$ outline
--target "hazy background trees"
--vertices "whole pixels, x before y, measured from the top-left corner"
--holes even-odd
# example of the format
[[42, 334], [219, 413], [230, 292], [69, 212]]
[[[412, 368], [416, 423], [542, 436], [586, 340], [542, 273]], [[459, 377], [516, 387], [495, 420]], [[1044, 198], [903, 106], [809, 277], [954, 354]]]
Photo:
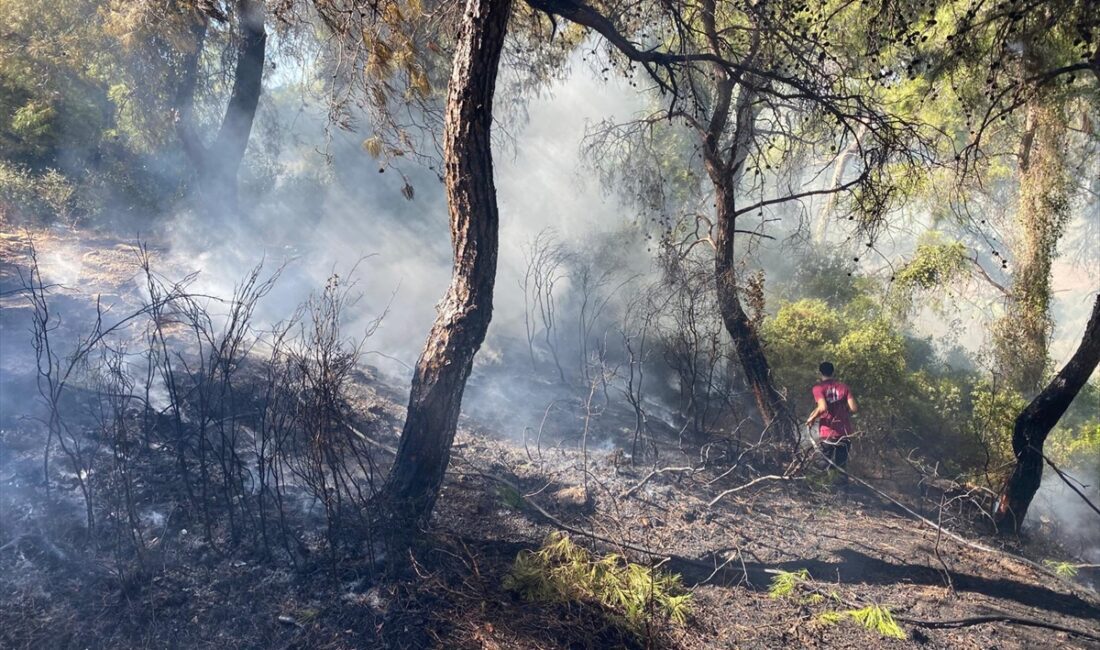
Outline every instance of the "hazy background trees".
[[[819, 357], [832, 357], [867, 404], [863, 445], [902, 464], [912, 449], [947, 475], [977, 480], [994, 492], [1012, 469], [1012, 419], [1067, 357], [1083, 329], [1088, 293], [1095, 292], [1096, 176], [1095, 18], [1082, 1], [974, 12], [965, 4], [890, 4], [880, 13], [815, 4], [631, 3], [631, 7], [546, 1], [515, 4], [503, 48], [493, 126], [502, 237], [498, 310], [472, 373], [467, 405], [479, 412], [542, 413], [549, 401], [597, 376], [633, 400], [640, 432], [657, 415], [699, 442], [731, 438], [746, 446], [782, 409], [800, 413]], [[0, 63], [0, 208], [9, 224], [79, 223], [131, 235], [163, 228], [181, 256], [205, 267], [212, 291], [264, 253], [309, 260], [266, 317], [274, 317], [303, 287], [326, 277], [334, 260], [381, 251], [366, 303], [376, 308], [392, 299], [394, 319], [375, 334], [381, 356], [366, 356], [406, 380], [450, 271], [442, 186], [445, 98], [461, 13], [455, 3], [121, 3], [70, 0], [57, 4], [2, 2], [4, 62]], [[1097, 436], [1095, 383], [1087, 385], [1049, 441], [1052, 458], [1091, 471]], [[557, 282], [543, 282], [523, 309], [524, 245], [553, 224]], [[1073, 313], [1057, 309], [1056, 281], [1079, 250], [1086, 252]], [[544, 393], [513, 379], [520, 360], [536, 379], [561, 385]], [[592, 175], [613, 191], [602, 197]]]

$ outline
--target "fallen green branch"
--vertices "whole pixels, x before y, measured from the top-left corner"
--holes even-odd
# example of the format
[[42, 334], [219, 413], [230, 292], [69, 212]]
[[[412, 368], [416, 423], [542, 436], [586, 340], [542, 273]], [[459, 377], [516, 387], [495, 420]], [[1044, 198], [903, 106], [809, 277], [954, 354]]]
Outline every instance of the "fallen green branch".
[[828, 625], [835, 624], [846, 619], [852, 620], [869, 630], [876, 632], [882, 636], [890, 638], [907, 639], [908, 637], [904, 630], [899, 626], [891, 612], [888, 608], [876, 604], [872, 604], [862, 608], [839, 611], [828, 611], [820, 615], [815, 619], [820, 623]]
[[516, 557], [511, 571], [505, 580], [505, 587], [518, 593], [530, 601], [561, 602], [588, 601], [614, 612], [634, 633], [642, 633], [654, 623], [669, 622], [676, 625], [684, 625], [691, 608], [691, 593], [684, 588], [680, 576], [628, 561], [614, 553], [598, 556], [573, 542], [567, 534], [556, 532], [550, 534], [539, 549], [521, 551]]
[[[891, 615], [893, 621], [931, 629], [958, 628], [997, 622], [1056, 631], [1099, 642], [1100, 636], [1081, 630], [1041, 620], [1005, 614], [980, 615], [955, 619], [929, 620], [892, 613], [890, 608], [873, 603], [866, 603], [842, 598], [835, 590], [826, 591], [817, 585], [807, 571], [803, 570], [794, 573], [777, 570], [765, 570], [777, 577], [773, 581], [773, 590], [778, 580], [784, 587], [779, 587], [787, 596], [797, 588], [802, 588], [814, 594], [839, 602], [850, 609], [843, 612], [827, 612], [823, 623], [838, 622], [837, 613], [846, 616], [856, 611], [867, 615], [861, 623], [871, 622], [877, 625], [882, 622], [882, 617], [867, 611], [870, 608], [881, 608]], [[789, 591], [785, 587], [786, 583], [791, 583]]]

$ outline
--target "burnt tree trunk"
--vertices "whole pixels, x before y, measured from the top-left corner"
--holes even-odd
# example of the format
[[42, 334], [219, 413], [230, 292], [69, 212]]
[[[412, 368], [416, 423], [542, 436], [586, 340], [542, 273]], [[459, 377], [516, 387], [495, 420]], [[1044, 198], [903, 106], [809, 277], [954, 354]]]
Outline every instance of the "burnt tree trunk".
[[239, 4], [239, 37], [232, 92], [216, 139], [209, 152], [209, 160], [203, 169], [205, 174], [231, 208], [236, 208], [238, 174], [247, 146], [262, 89], [262, 82], [266, 48], [263, 6], [261, 0], [242, 0]]
[[1040, 485], [1043, 468], [1043, 445], [1047, 436], [1092, 374], [1100, 361], [1100, 294], [1095, 300], [1090, 318], [1080, 345], [1070, 360], [1041, 392], [1028, 405], [1015, 420], [1012, 442], [1016, 465], [1002, 491], [994, 516], [999, 531], [1003, 533], [1017, 532], [1022, 524], [1029, 506]]
[[792, 453], [797, 450], [799, 439], [797, 426], [787, 407], [785, 399], [775, 387], [764, 349], [755, 327], [744, 310], [740, 298], [735, 269], [734, 246], [735, 222], [732, 191], [724, 191], [718, 194], [716, 203], [715, 270], [717, 289], [717, 299], [723, 322], [733, 341], [735, 350], [756, 404], [769, 431], [768, 438], [779, 443]]
[[427, 522], [442, 483], [458, 421], [462, 396], [474, 359], [490, 323], [498, 246], [498, 216], [490, 141], [494, 88], [512, 0], [468, 0], [454, 56], [444, 123], [444, 166], [454, 254], [452, 280], [414, 373], [407, 415], [397, 454], [382, 494], [399, 525], [406, 528]]
[[[754, 135], [757, 92], [751, 89], [758, 81], [748, 84], [738, 75], [715, 63], [714, 70], [716, 81], [714, 107], [704, 135], [703, 150], [704, 163], [715, 191], [716, 229], [714, 237], [717, 301], [724, 326], [732, 338], [737, 356], [769, 434], [767, 438], [777, 441], [792, 453], [797, 451], [799, 436], [797, 425], [787, 408], [785, 400], [775, 387], [761, 340], [741, 303], [737, 282], [735, 258], [736, 210], [735, 191], [744, 173], [744, 167]], [[705, 35], [714, 54], [720, 56], [721, 50], [716, 22], [716, 4], [714, 0], [706, 0], [701, 16]], [[729, 125], [731, 109], [734, 119], [732, 139], [727, 143], [723, 143], [723, 134]], [[750, 51], [755, 52], [758, 46], [758, 33], [754, 33]], [[734, 89], [739, 86], [737, 101], [733, 101]]]
[[246, 150], [261, 92], [266, 49], [266, 38], [264, 10], [261, 0], [240, 0], [237, 5], [238, 39], [232, 91], [218, 133], [210, 146], [204, 146], [195, 130], [193, 119], [193, 105], [198, 63], [206, 33], [206, 17], [194, 30], [197, 49], [185, 57], [181, 82], [177, 96], [177, 108], [179, 115], [177, 129], [184, 151], [197, 172], [198, 182], [197, 192], [206, 208], [236, 210], [238, 173]]

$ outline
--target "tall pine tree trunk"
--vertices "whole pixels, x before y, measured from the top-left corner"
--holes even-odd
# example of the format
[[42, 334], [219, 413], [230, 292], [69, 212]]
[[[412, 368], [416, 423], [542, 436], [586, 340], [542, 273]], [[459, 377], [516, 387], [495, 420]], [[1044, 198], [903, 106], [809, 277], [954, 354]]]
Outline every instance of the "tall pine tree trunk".
[[[797, 450], [799, 438], [797, 424], [788, 409], [785, 400], [775, 387], [761, 340], [741, 303], [736, 274], [735, 253], [736, 216], [735, 196], [754, 137], [757, 93], [750, 88], [762, 81], [754, 79], [745, 80], [716, 63], [712, 68], [716, 81], [711, 118], [705, 131], [703, 145], [704, 164], [715, 192], [716, 230], [714, 237], [717, 302], [724, 325], [732, 339], [737, 356], [768, 432], [767, 438], [780, 443], [791, 454]], [[705, 0], [701, 14], [703, 28], [713, 55], [722, 56], [716, 20], [717, 3], [713, 0]], [[734, 117], [734, 130], [727, 154], [723, 150], [723, 136], [729, 124], [731, 109]], [[754, 33], [751, 50], [755, 52], [760, 34]], [[737, 101], [733, 101], [734, 89], [739, 86]]]
[[266, 49], [265, 15], [262, 0], [239, 0], [236, 7], [238, 29], [237, 52], [231, 93], [219, 130], [210, 146], [205, 146], [194, 125], [193, 108], [201, 55], [206, 36], [208, 16], [200, 16], [192, 31], [196, 49], [186, 54], [183, 61], [180, 82], [176, 92], [177, 130], [184, 151], [196, 172], [198, 183], [193, 192], [206, 209], [235, 211], [237, 206], [238, 174], [248, 143], [261, 92]]
[[264, 11], [262, 0], [240, 0], [238, 7], [239, 37], [232, 92], [217, 137], [208, 152], [206, 164], [202, 167], [203, 185], [209, 187], [217, 199], [225, 201], [229, 208], [235, 209], [237, 205], [238, 175], [248, 143], [261, 92], [266, 48], [266, 34], [264, 26]]
[[1038, 396], [1020, 413], [1015, 422], [1012, 441], [1016, 464], [1002, 491], [994, 517], [1000, 532], [1014, 532], [1019, 530], [1032, 500], [1040, 485], [1043, 468], [1043, 447], [1046, 437], [1067, 409], [1080, 390], [1086, 383], [1100, 361], [1100, 294], [1095, 300], [1090, 318], [1080, 345], [1070, 360]]
[[446, 108], [444, 143], [445, 186], [448, 199], [454, 256], [452, 280], [414, 373], [406, 419], [395, 462], [384, 487], [384, 496], [402, 527], [426, 523], [434, 506], [448, 463], [466, 381], [490, 323], [498, 246], [498, 216], [490, 142], [494, 88], [512, 0], [468, 0], [455, 52]]
[[1050, 313], [1051, 291], [1051, 268], [1058, 242], [1063, 233], [1069, 216], [1071, 187], [1064, 156], [1067, 143], [1066, 127], [1055, 107], [1041, 96], [1035, 96], [1028, 108], [1027, 125], [1019, 152], [1019, 194], [1015, 231], [1017, 239], [1013, 247], [1012, 280], [1006, 314], [995, 326], [995, 345], [998, 365], [1008, 384], [1025, 396], [1032, 396], [1041, 388], [1047, 367], [1050, 332], [1052, 328]]

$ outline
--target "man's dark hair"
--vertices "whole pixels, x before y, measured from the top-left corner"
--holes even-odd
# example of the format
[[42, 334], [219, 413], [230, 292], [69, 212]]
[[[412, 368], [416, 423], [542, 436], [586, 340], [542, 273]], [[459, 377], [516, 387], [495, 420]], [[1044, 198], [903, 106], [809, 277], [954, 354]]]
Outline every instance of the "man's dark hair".
[[830, 362], [825, 361], [821, 363], [819, 367], [820, 374], [825, 377], [832, 377], [835, 371], [834, 365]]

